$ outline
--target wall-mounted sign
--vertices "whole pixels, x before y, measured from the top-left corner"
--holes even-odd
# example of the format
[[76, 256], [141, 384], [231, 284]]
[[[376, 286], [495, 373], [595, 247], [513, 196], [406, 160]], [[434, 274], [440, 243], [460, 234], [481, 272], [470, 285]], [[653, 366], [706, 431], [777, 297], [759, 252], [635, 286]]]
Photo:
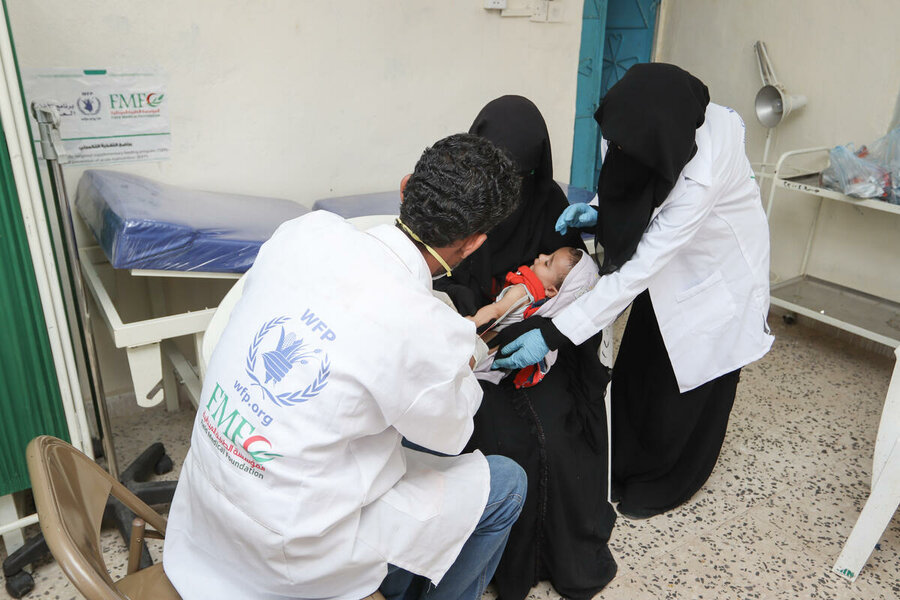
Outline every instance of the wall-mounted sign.
[[[65, 164], [94, 164], [168, 159], [170, 151], [169, 101], [164, 77], [157, 71], [46, 69], [23, 71], [23, 85], [27, 103], [52, 104], [56, 107], [60, 117], [60, 132], [66, 154]], [[38, 136], [37, 125], [30, 114], [32, 135]]]

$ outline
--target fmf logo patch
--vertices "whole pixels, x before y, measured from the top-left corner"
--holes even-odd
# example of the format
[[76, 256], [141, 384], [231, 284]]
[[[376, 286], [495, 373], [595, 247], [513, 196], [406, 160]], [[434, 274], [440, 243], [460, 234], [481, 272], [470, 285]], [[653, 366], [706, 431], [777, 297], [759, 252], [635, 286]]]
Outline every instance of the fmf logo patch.
[[283, 456], [272, 451], [272, 443], [265, 437], [256, 433], [257, 425], [243, 415], [229, 398], [224, 389], [217, 383], [203, 409], [200, 422], [203, 430], [215, 449], [227, 459], [233, 466], [262, 480], [267, 468], [262, 464]]

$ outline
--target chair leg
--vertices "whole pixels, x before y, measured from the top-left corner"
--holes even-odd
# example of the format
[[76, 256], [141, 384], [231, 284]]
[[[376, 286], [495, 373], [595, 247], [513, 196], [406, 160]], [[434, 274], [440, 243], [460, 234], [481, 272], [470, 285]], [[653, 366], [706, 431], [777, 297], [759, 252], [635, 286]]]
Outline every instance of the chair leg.
[[138, 570], [139, 566], [140, 555], [143, 549], [144, 535], [146, 524], [141, 518], [134, 518], [132, 522], [131, 537], [129, 544], [129, 553], [126, 574], [130, 575]]
[[[177, 483], [176, 481], [144, 481], [151, 471], [159, 472], [160, 462], [164, 463], [168, 462], [168, 469], [171, 470], [171, 460], [165, 453], [162, 443], [155, 443], [147, 449], [123, 472], [122, 483], [134, 494], [149, 505], [153, 506], [171, 503]], [[110, 498], [106, 515], [109, 520], [113, 521], [120, 532], [126, 544], [131, 548], [133, 513], [114, 498]], [[140, 544], [140, 554], [139, 569], [147, 568], [153, 564], [146, 543], [142, 540]]]
[[113, 523], [118, 530], [125, 544], [129, 549], [129, 564], [131, 560], [132, 553], [139, 557], [137, 560], [139, 569], [147, 568], [153, 564], [148, 548], [142, 539], [139, 542], [139, 552], [132, 550], [132, 542], [133, 532], [132, 523], [135, 518], [134, 513], [120, 502], [114, 498], [110, 498], [104, 516], [104, 521]]
[[894, 445], [865, 505], [833, 568], [834, 572], [852, 581], [856, 579], [900, 504], [900, 440], [896, 440]]
[[[128, 489], [150, 506], [171, 503], [177, 482], [173, 481], [146, 481], [154, 474], [160, 475], [170, 471], [173, 466], [171, 459], [166, 453], [163, 443], [156, 442], [145, 449], [140, 456], [131, 463], [121, 475], [121, 481]], [[131, 545], [133, 513], [113, 499], [112, 516], [127, 545]], [[141, 541], [139, 568], [143, 569], [152, 565], [152, 560], [145, 542]]]

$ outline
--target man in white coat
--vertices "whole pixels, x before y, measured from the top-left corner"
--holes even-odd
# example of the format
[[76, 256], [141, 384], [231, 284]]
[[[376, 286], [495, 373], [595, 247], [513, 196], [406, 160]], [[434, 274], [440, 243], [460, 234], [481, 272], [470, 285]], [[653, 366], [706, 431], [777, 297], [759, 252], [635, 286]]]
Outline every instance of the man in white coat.
[[336, 215], [318, 211], [283, 224], [261, 250], [209, 364], [192, 438], [169, 516], [164, 556], [165, 571], [184, 600], [218, 598], [358, 600], [380, 589], [390, 598], [478, 598], [491, 578], [525, 495], [525, 472], [510, 459], [472, 454], [442, 457], [401, 447], [402, 439], [442, 454], [458, 455], [468, 441], [483, 393], [471, 370], [477, 349], [474, 325], [432, 295], [432, 277], [456, 265], [483, 243], [486, 233], [514, 209], [519, 195], [514, 166], [500, 150], [479, 137], [462, 134], [443, 139], [425, 151], [407, 182], [398, 225], [382, 225], [362, 233]]

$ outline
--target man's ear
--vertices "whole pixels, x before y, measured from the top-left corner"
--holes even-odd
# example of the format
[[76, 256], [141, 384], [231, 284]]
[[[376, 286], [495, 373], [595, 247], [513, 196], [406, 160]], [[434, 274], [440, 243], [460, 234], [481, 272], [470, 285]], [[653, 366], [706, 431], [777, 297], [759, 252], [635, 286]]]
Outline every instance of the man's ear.
[[400, 196], [401, 204], [403, 201], [403, 195], [404, 191], [409, 179], [411, 176], [411, 174], [407, 174], [401, 179], [400, 186]]
[[558, 294], [558, 290], [556, 286], [550, 285], [552, 286], [545, 286], [545, 295], [547, 298], [551, 298], [557, 295]]
[[478, 249], [487, 239], [487, 235], [484, 233], [475, 233], [464, 239], [462, 245], [459, 247], [462, 254], [462, 258], [466, 258]]

